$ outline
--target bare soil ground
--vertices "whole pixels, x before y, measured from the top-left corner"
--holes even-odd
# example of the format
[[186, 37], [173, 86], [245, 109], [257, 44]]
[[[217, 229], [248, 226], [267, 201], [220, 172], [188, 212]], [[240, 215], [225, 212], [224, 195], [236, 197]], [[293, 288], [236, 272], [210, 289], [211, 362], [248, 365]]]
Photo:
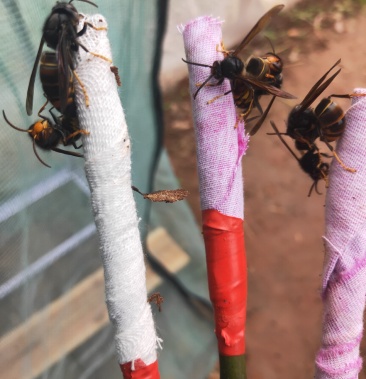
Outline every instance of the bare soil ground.
[[[251, 139], [249, 148], [243, 160], [245, 209], [245, 227], [248, 262], [249, 286], [247, 324], [247, 339], [248, 379], [270, 378], [293, 379], [308, 379], [314, 376], [314, 357], [320, 345], [322, 323], [321, 280], [324, 251], [321, 237], [324, 230], [324, 218], [325, 188], [323, 182], [318, 186], [323, 195], [306, 196], [313, 181], [299, 169], [298, 164], [276, 137], [267, 135], [271, 130], [269, 120], [275, 120], [280, 129], [284, 130], [288, 113], [296, 103], [277, 100], [266, 121], [259, 132]], [[276, 52], [288, 47], [285, 57], [284, 84], [283, 89], [296, 95], [300, 101], [315, 82], [341, 57], [342, 72], [325, 92], [326, 96], [335, 93], [351, 93], [355, 87], [366, 87], [366, 45], [364, 41], [366, 33], [366, 14], [358, 11], [357, 16], [345, 19], [322, 14], [310, 26], [305, 22], [291, 25], [283, 19], [277, 22], [276, 27], [282, 31], [281, 43]], [[165, 95], [166, 112], [165, 117], [166, 130], [165, 141], [173, 166], [183, 188], [190, 190], [189, 203], [200, 225], [199, 197], [194, 135], [191, 113], [191, 102], [188, 92], [188, 81], [184, 80], [173, 90]], [[338, 101], [346, 110], [351, 102], [343, 99]], [[317, 27], [324, 22], [330, 22], [327, 28]], [[359, 376], [366, 379], [366, 367]], [[365, 357], [365, 344], [360, 353]], [[259, 47], [262, 53], [270, 49]]]

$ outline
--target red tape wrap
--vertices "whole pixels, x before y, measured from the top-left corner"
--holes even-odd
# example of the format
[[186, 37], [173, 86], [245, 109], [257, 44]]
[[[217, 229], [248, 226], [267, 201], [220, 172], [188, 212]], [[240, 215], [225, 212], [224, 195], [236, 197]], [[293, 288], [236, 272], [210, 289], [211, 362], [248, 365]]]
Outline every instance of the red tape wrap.
[[247, 278], [246, 259], [244, 239], [243, 219], [227, 216], [215, 210], [202, 210], [203, 232], [205, 244], [209, 291], [215, 314], [215, 331], [218, 341], [218, 347], [220, 354], [231, 356], [237, 355], [241, 355], [245, 353], [245, 329], [246, 313], [247, 291]]
[[147, 366], [141, 359], [134, 361], [134, 370], [132, 370], [132, 362], [128, 362], [120, 365], [120, 366], [124, 379], [160, 379], [160, 376], [158, 368], [158, 361], [156, 361], [151, 364]]

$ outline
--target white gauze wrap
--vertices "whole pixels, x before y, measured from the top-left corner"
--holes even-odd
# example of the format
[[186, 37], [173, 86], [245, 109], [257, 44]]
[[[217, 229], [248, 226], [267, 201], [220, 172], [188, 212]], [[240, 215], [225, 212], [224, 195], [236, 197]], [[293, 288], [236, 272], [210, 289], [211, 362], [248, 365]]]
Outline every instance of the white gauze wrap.
[[[156, 333], [150, 305], [147, 301], [147, 296], [144, 257], [139, 233], [136, 209], [131, 187], [131, 156], [130, 140], [123, 110], [118, 93], [114, 75], [111, 71], [109, 62], [85, 52], [80, 48], [80, 58], [76, 72], [86, 89], [91, 106], [86, 107], [85, 98], [80, 86], [75, 79], [77, 109], [81, 129], [88, 130], [90, 134], [83, 137], [83, 143], [85, 159], [85, 169], [91, 192], [91, 201], [100, 244], [100, 250], [104, 268], [106, 299], [110, 319], [115, 329], [115, 338], [118, 360], [121, 364], [141, 359], [147, 366], [157, 360], [156, 350], [159, 343]], [[111, 58], [111, 50], [106, 30], [98, 30], [88, 27], [86, 33], [79, 38], [80, 42], [92, 52]], [[87, 21], [98, 27], [107, 26], [106, 19], [102, 15], [84, 16]], [[81, 20], [79, 26], [79, 31], [85, 21]]]
[[[326, 197], [326, 229], [324, 238], [325, 244], [325, 260], [322, 292], [324, 304], [324, 312], [322, 346], [316, 357], [316, 379], [356, 379], [362, 366], [362, 360], [360, 356], [360, 343], [363, 331], [363, 316], [365, 304], [366, 286], [366, 97], [354, 97], [350, 108], [346, 114], [346, 128], [337, 145], [337, 152], [344, 163], [348, 166], [357, 169], [356, 173], [351, 173], [343, 169], [334, 158], [331, 165], [329, 177], [329, 186]], [[366, 94], [366, 89], [355, 89], [355, 93]]]

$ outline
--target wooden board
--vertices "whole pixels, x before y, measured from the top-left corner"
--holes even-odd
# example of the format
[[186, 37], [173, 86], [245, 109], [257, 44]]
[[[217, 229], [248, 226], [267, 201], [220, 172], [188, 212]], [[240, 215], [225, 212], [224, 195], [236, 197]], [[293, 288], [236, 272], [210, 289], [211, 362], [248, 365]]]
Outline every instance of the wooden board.
[[[0, 372], [2, 378], [11, 379], [31, 379], [39, 375], [100, 330], [108, 324], [109, 320], [104, 298], [104, 278], [103, 269], [99, 269], [74, 287], [61, 297], [50, 304], [42, 310], [36, 313], [23, 324], [0, 339]], [[147, 243], [151, 252], [172, 273], [179, 271], [189, 262], [189, 257], [174, 241], [163, 228], [159, 228], [149, 234]], [[161, 282], [160, 277], [147, 267], [147, 288], [149, 292], [156, 288]]]

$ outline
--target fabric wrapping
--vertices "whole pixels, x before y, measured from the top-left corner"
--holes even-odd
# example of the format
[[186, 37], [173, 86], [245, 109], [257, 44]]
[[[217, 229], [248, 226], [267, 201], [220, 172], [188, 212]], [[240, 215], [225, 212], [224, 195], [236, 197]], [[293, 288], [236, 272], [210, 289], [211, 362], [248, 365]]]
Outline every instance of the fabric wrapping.
[[[100, 244], [100, 250], [105, 276], [106, 302], [110, 319], [115, 329], [115, 340], [118, 360], [120, 364], [131, 363], [129, 367], [133, 370], [151, 365], [157, 373], [157, 350], [159, 342], [156, 333], [150, 305], [147, 300], [144, 258], [138, 226], [138, 220], [131, 187], [131, 146], [124, 114], [117, 90], [116, 79], [110, 68], [110, 62], [79, 49], [80, 55], [77, 73], [87, 92], [90, 105], [86, 106], [85, 95], [80, 86], [78, 81], [74, 79], [80, 128], [89, 131], [90, 135], [83, 137], [86, 174], [91, 191], [91, 201]], [[111, 59], [111, 51], [106, 30], [98, 30], [88, 27], [87, 32], [78, 39], [91, 52]], [[100, 15], [86, 16], [85, 20], [98, 27], [107, 27], [107, 21]], [[84, 24], [84, 20], [80, 20], [79, 29]], [[135, 362], [139, 363], [136, 367]]]
[[[323, 275], [322, 295], [324, 304], [322, 346], [316, 357], [316, 379], [356, 379], [362, 366], [362, 360], [360, 356], [360, 345], [363, 329], [363, 315], [365, 303], [366, 287], [366, 140], [366, 99], [362, 97], [353, 97], [352, 105], [346, 114], [346, 128], [336, 147], [336, 151], [344, 163], [348, 166], [357, 169], [356, 173], [351, 173], [343, 169], [334, 158], [331, 166], [329, 176], [329, 186], [326, 197], [326, 208], [325, 212], [326, 226], [324, 239], [325, 247], [325, 261]], [[354, 92], [358, 94], [366, 94], [366, 89], [357, 88]]]
[[[244, 215], [243, 186], [241, 159], [247, 149], [248, 139], [244, 132], [244, 123], [239, 123], [238, 128], [234, 128], [237, 118], [232, 95], [223, 96], [208, 105], [206, 102], [230, 90], [230, 82], [226, 79], [223, 84], [218, 86], [204, 86], [192, 102], [197, 150], [198, 169], [201, 203], [201, 210], [214, 209], [226, 215], [243, 219]], [[183, 35], [186, 56], [186, 60], [210, 65], [217, 60], [222, 60], [225, 56], [216, 50], [222, 40], [221, 27], [222, 22], [215, 18], [205, 16], [194, 20], [186, 25], [179, 27]], [[190, 91], [192, 95], [197, 91], [197, 83], [203, 83], [210, 74], [210, 68], [188, 65], [190, 81]], [[216, 83], [218, 80], [212, 79], [211, 83]]]

